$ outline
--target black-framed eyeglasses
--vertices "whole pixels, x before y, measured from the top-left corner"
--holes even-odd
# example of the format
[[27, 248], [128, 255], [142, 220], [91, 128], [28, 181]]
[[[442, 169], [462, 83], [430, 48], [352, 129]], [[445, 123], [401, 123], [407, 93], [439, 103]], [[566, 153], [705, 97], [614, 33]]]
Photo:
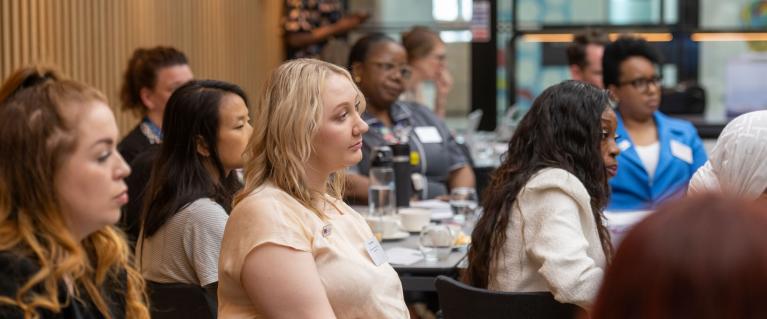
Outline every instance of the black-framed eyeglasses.
[[388, 74], [390, 74], [396, 71], [401, 77], [405, 79], [409, 79], [412, 75], [412, 71], [411, 67], [405, 64], [397, 65], [387, 62], [382, 62], [370, 61], [370, 63], [374, 65], [380, 69]]
[[651, 77], [644, 77], [631, 80], [627, 81], [623, 81], [618, 83], [620, 87], [620, 85], [630, 84], [636, 89], [641, 92], [645, 92], [649, 89], [649, 85], [652, 84], [657, 87], [659, 87], [662, 80], [662, 77], [659, 75], [655, 75]]

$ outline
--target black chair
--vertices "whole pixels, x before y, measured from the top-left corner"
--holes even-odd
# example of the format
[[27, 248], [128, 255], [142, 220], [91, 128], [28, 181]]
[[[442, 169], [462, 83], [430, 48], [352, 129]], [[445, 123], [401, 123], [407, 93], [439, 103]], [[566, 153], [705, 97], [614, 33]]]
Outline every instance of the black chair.
[[668, 115], [697, 115], [702, 116], [705, 111], [706, 105], [706, 93], [704, 87], [692, 82], [686, 82], [670, 88], [663, 88], [661, 102], [659, 108], [660, 111]]
[[485, 319], [506, 318], [528, 318], [532, 319], [565, 318], [577, 318], [582, 311], [580, 307], [570, 304], [565, 304], [557, 302], [550, 292], [527, 292], [523, 293], [495, 292], [470, 286], [446, 276], [438, 276], [435, 282], [440, 306], [444, 319], [458, 319], [481, 318]]
[[149, 298], [151, 318], [156, 319], [173, 319], [177, 318], [200, 319], [216, 319], [216, 300], [212, 300], [203, 288], [197, 285], [176, 283], [169, 284], [147, 281], [147, 290]]

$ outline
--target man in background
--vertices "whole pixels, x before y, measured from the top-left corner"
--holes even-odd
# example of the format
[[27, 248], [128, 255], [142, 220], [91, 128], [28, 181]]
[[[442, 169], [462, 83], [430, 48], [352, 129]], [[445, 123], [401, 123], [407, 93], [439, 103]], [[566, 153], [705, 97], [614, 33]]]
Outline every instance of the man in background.
[[570, 71], [572, 79], [589, 83], [594, 85], [600, 88], [604, 88], [602, 77], [602, 58], [605, 46], [609, 41], [608, 35], [598, 30], [588, 29], [575, 35], [573, 42], [567, 48], [566, 52]]

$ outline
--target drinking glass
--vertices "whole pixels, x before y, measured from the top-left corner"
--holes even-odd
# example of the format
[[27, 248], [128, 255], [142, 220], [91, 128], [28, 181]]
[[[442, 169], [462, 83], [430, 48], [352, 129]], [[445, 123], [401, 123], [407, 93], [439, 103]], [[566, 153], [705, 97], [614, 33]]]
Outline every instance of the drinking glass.
[[454, 222], [464, 226], [464, 228], [468, 228], [471, 229], [476, 222], [477, 217], [476, 215], [478, 204], [477, 194], [474, 188], [466, 187], [459, 187], [452, 189], [449, 202], [454, 215]]
[[430, 225], [424, 226], [419, 236], [419, 247], [427, 263], [428, 262], [435, 262], [439, 260], [445, 260], [450, 254], [453, 247], [454, 239], [454, 233], [448, 225], [438, 224], [428, 224]]

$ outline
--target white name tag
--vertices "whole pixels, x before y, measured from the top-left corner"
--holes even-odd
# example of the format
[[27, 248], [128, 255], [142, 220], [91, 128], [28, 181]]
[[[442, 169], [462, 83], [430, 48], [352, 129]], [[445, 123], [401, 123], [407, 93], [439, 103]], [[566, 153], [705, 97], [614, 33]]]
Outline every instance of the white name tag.
[[692, 149], [688, 146], [680, 142], [671, 139], [670, 144], [670, 148], [673, 156], [691, 165], [693, 161]]
[[631, 147], [631, 143], [627, 140], [621, 140], [623, 141], [619, 142], [618, 146], [621, 152], [625, 151], [626, 150]]
[[415, 132], [419, 139], [423, 143], [441, 143], [443, 140], [436, 127], [432, 126], [426, 126], [422, 127], [414, 127]]
[[382, 247], [376, 238], [372, 237], [365, 242], [366, 249], [374, 264], [377, 266], [387, 262], [387, 257]]

